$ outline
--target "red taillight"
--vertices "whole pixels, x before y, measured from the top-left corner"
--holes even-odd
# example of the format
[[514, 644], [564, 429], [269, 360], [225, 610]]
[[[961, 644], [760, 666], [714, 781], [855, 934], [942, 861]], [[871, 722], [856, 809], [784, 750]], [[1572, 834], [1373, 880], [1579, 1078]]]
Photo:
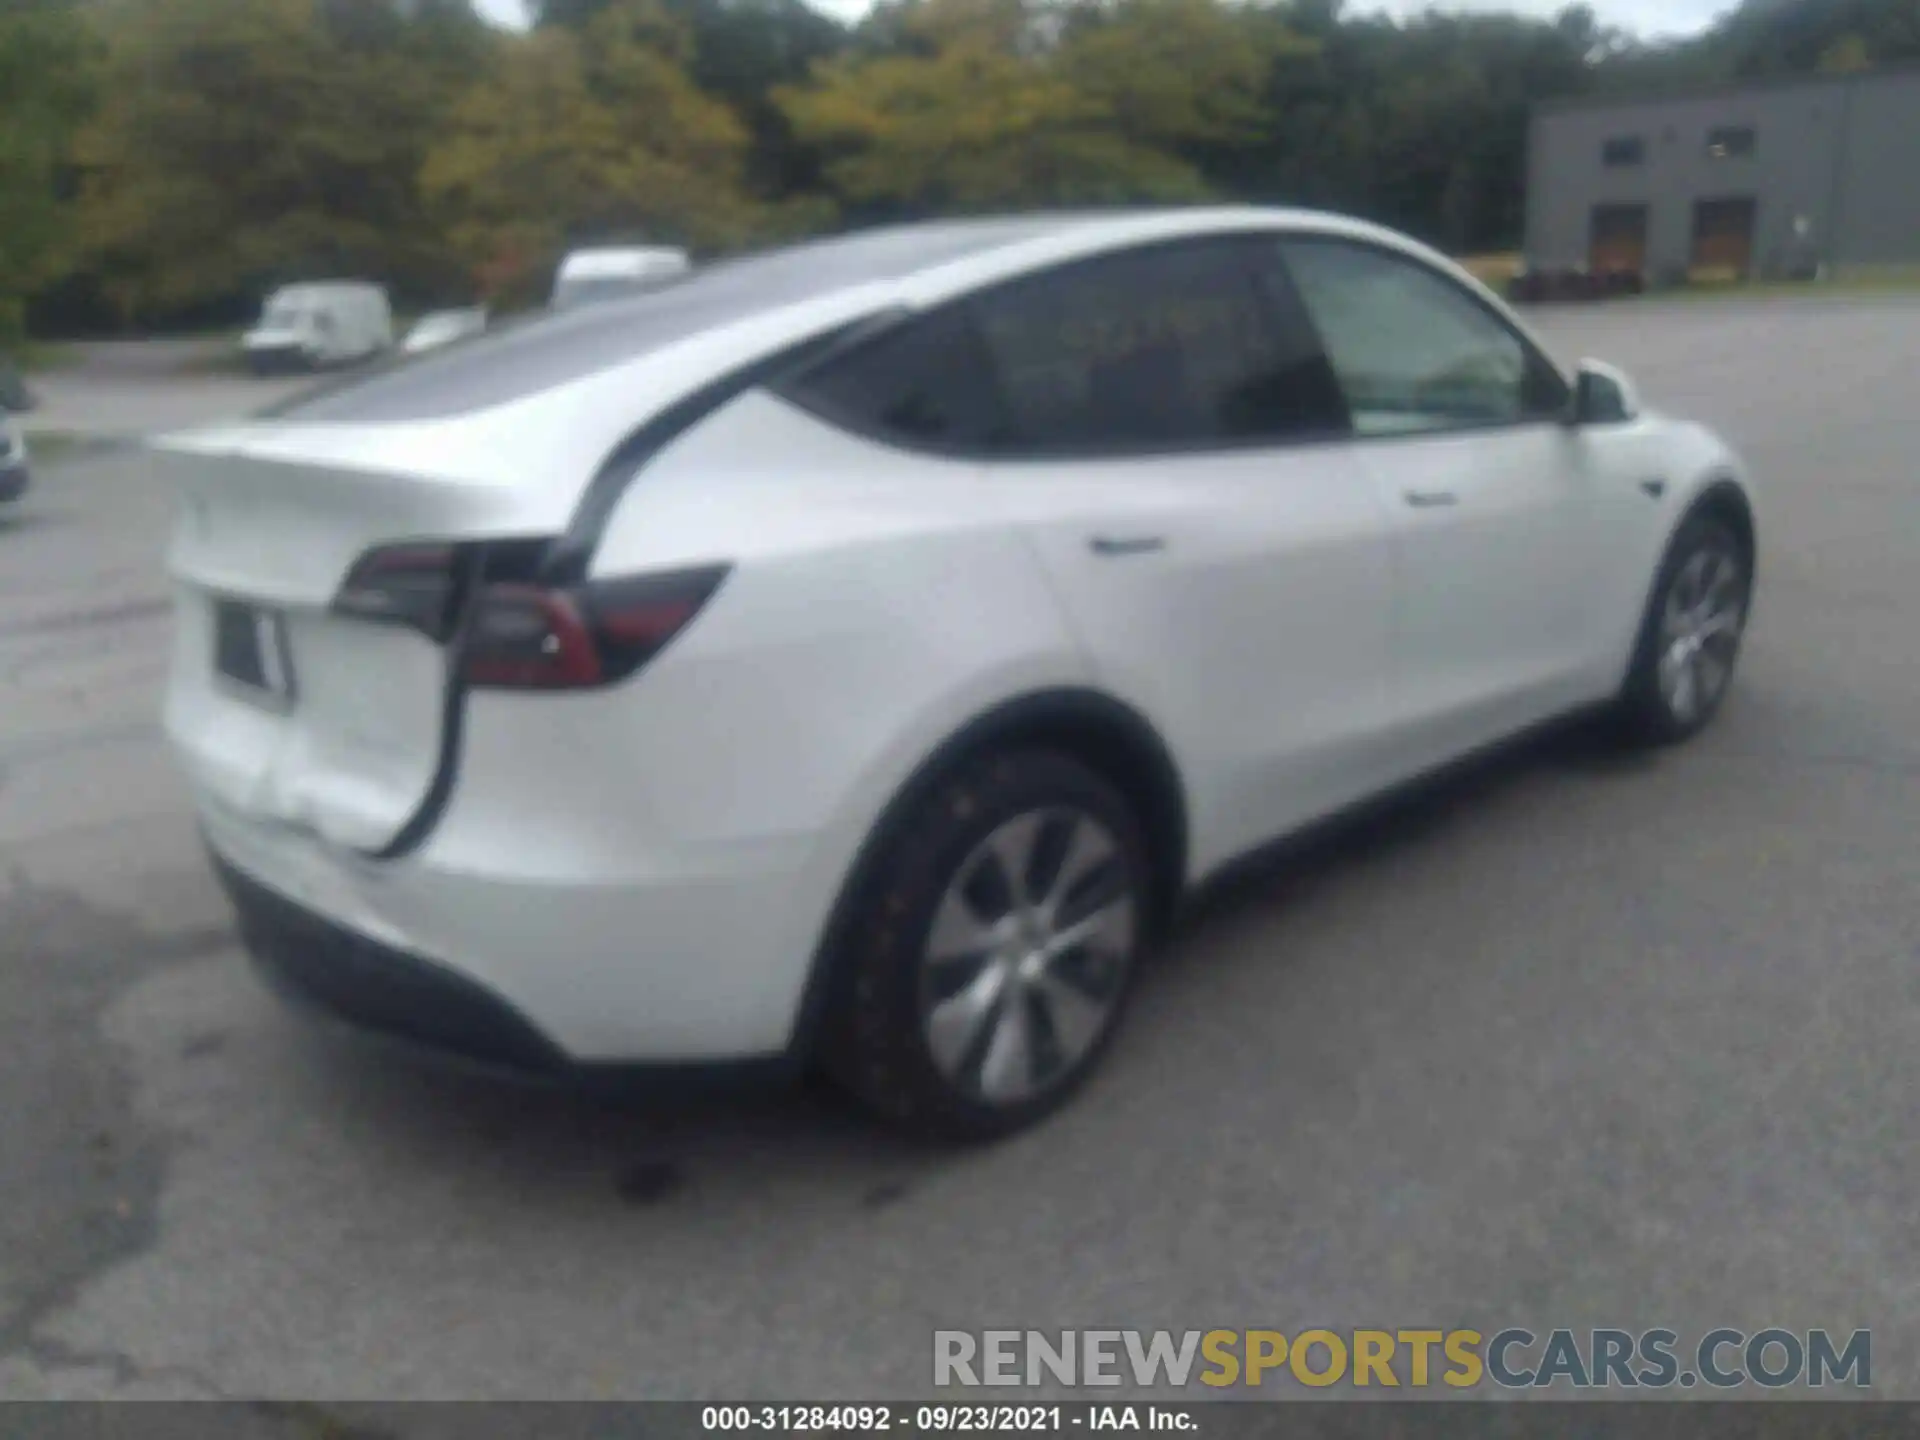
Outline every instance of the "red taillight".
[[575, 689], [613, 683], [630, 676], [669, 643], [699, 612], [729, 573], [725, 564], [560, 586], [537, 583], [546, 543], [528, 540], [491, 542], [467, 547], [434, 543], [412, 543], [371, 550], [355, 564], [333, 603], [334, 612], [366, 621], [409, 627], [444, 645], [465, 629], [459, 645], [465, 682], [478, 687], [518, 689]]
[[628, 677], [657, 654], [697, 615], [728, 573], [723, 565], [664, 574], [587, 582], [579, 586], [555, 589], [525, 584], [494, 584], [481, 591], [465, 642], [465, 678], [476, 687], [523, 689], [574, 689], [613, 683]]
[[368, 551], [353, 567], [332, 605], [336, 612], [359, 619], [414, 628], [439, 643], [450, 637], [455, 621], [454, 608], [456, 549], [447, 544], [408, 544]]
[[596, 644], [570, 593], [517, 584], [489, 585], [481, 594], [465, 646], [465, 676], [470, 684], [498, 688], [574, 688], [599, 684], [605, 676]]

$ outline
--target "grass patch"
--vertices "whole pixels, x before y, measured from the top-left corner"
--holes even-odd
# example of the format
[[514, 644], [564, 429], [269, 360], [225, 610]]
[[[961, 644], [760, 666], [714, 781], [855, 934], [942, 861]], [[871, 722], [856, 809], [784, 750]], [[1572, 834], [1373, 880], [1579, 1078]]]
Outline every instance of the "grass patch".
[[28, 376], [68, 368], [78, 359], [78, 349], [70, 343], [51, 341], [30, 341], [11, 357], [21, 373]]
[[1920, 265], [1910, 266], [1887, 266], [1865, 267], [1840, 271], [1828, 284], [1842, 288], [1860, 290], [1920, 290]]
[[1847, 269], [1818, 280], [1764, 280], [1744, 281], [1735, 276], [1701, 274], [1688, 284], [1648, 291], [1646, 298], [1700, 300], [1787, 297], [1854, 296], [1880, 294], [1920, 294], [1920, 266], [1884, 266]]
[[95, 443], [84, 436], [65, 432], [29, 432], [26, 437], [30, 463], [35, 466], [57, 462], [83, 452]]
[[1920, 295], [1920, 274], [1906, 276], [1874, 274], [1836, 277], [1820, 281], [1766, 281], [1699, 284], [1648, 291], [1643, 299], [1707, 301], [1730, 299], [1809, 298], [1831, 296]]

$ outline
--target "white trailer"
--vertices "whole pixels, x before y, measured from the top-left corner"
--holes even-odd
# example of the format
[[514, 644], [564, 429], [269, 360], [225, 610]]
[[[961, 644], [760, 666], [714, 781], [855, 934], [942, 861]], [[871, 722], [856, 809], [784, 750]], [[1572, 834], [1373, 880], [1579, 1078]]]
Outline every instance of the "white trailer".
[[567, 255], [559, 267], [550, 303], [555, 310], [621, 297], [656, 287], [690, 272], [691, 262], [686, 250], [668, 247], [628, 247], [580, 250]]

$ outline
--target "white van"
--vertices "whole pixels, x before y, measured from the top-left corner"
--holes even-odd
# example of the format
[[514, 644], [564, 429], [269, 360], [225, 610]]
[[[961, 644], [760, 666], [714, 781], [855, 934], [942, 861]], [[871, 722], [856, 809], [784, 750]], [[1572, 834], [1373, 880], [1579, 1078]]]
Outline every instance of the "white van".
[[686, 250], [667, 247], [630, 247], [580, 250], [567, 255], [559, 267], [550, 303], [555, 310], [612, 298], [618, 298], [658, 286], [688, 273], [692, 265]]
[[288, 369], [314, 369], [366, 360], [394, 346], [393, 320], [387, 293], [381, 286], [358, 282], [330, 282], [291, 285], [274, 292], [267, 301], [258, 325], [243, 337], [242, 348], [256, 373]]

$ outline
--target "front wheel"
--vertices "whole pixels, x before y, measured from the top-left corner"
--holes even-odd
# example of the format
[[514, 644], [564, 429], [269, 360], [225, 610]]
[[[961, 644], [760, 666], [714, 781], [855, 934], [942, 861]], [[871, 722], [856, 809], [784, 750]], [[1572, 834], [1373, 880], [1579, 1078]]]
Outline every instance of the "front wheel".
[[1619, 716], [1630, 738], [1653, 744], [1671, 744], [1691, 737], [1710, 722], [1723, 702], [1735, 670], [1751, 600], [1752, 567], [1745, 548], [1730, 528], [1713, 516], [1700, 515], [1683, 523], [1664, 558], [1642, 625], [1633, 662], [1619, 701]]
[[976, 760], [936, 787], [910, 814], [858, 905], [841, 963], [828, 1059], [837, 1076], [868, 1107], [905, 1128], [946, 1138], [988, 1139], [1029, 1126], [1064, 1101], [1096, 1067], [1113, 1035], [1131, 990], [1148, 921], [1151, 890], [1146, 848], [1132, 810], [1110, 783], [1069, 757], [1047, 751], [1018, 751]]

